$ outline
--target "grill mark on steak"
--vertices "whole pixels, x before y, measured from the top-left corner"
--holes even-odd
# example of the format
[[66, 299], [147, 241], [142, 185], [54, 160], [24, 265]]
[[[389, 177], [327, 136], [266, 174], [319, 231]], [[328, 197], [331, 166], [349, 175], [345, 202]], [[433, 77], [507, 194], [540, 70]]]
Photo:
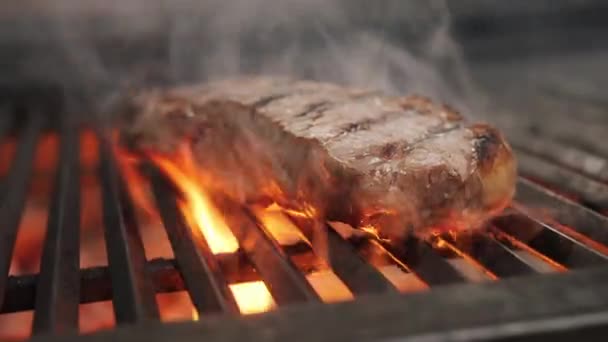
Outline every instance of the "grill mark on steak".
[[[457, 112], [446, 106], [440, 106], [435, 104], [426, 97], [418, 96], [408, 96], [399, 105], [406, 111], [402, 112], [388, 112], [379, 117], [379, 120], [369, 120], [365, 119], [360, 122], [347, 125], [345, 131], [341, 134], [328, 140], [328, 143], [334, 142], [344, 136], [348, 137], [353, 133], [359, 132], [365, 130], [372, 130], [374, 125], [385, 123], [390, 118], [399, 118], [403, 115], [415, 116], [420, 115], [426, 116], [435, 114], [442, 118], [441, 122], [435, 125], [425, 127], [425, 133], [411, 140], [404, 142], [401, 137], [397, 138], [393, 141], [389, 141], [378, 144], [371, 144], [354, 156], [354, 159], [359, 160], [371, 155], [379, 156], [383, 159], [401, 158], [405, 157], [408, 153], [422, 143], [437, 136], [462, 128], [462, 116]], [[408, 127], [403, 127], [403, 129], [408, 129]], [[394, 116], [391, 114], [399, 114]]]
[[433, 139], [440, 135], [448, 133], [462, 128], [462, 125], [447, 125], [443, 124], [439, 127], [433, 127], [425, 134], [411, 141], [405, 142], [398, 140], [391, 141], [379, 144], [371, 144], [365, 149], [360, 151], [352, 157], [355, 160], [361, 160], [370, 156], [370, 155], [379, 156], [381, 160], [399, 159], [404, 157], [411, 151], [416, 149], [420, 145], [424, 143], [429, 139]]
[[321, 101], [309, 105], [305, 110], [299, 113], [294, 116], [296, 118], [304, 117], [311, 113], [316, 112], [322, 112], [324, 108], [332, 104], [328, 101]]
[[282, 93], [280, 94], [276, 94], [265, 97], [262, 98], [256, 101], [252, 104], [252, 107], [256, 109], [260, 109], [268, 105], [273, 102], [287, 97], [293, 94], [286, 93]]
[[[297, 120], [299, 121], [308, 119], [310, 114], [314, 114], [314, 116], [310, 117], [313, 121], [317, 120], [323, 116], [328, 111], [343, 105], [351, 103], [354, 101], [365, 101], [378, 96], [378, 92], [366, 92], [364, 93], [348, 94], [345, 99], [336, 100], [334, 99], [327, 99], [309, 104], [303, 111], [291, 117], [293, 120]], [[311, 90], [303, 92], [295, 92], [294, 94], [304, 95], [313, 94]]]
[[[334, 136], [326, 140], [324, 144], [329, 144], [336, 140], [337, 140], [346, 135], [355, 133], [363, 131], [367, 131], [371, 130], [373, 126], [386, 122], [390, 118], [407, 114], [404, 112], [387, 112], [376, 118], [365, 119], [352, 123], [347, 124], [341, 127], [339, 132]], [[312, 122], [310, 127], [315, 126]]]
[[399, 116], [404, 114], [404, 112], [387, 112], [376, 118], [360, 120], [360, 121], [343, 126], [342, 132], [338, 135], [348, 134], [349, 133], [353, 133], [364, 130], [370, 130], [374, 125], [383, 123], [395, 116]]
[[[266, 87], [255, 87], [252, 81], [244, 85], [237, 79], [215, 87], [214, 95], [245, 104], [237, 107], [226, 103], [214, 108], [203, 97], [210, 97], [202, 91], [191, 90], [187, 100], [203, 104], [196, 115], [201, 119], [185, 122], [173, 119], [162, 110], [147, 116], [147, 131], [130, 130], [128, 134], [135, 134], [140, 146], [167, 146], [183, 137], [179, 134], [171, 135], [171, 125], [188, 125], [190, 131], [203, 120], [211, 120], [217, 128], [207, 132], [193, 132], [203, 138], [192, 147], [198, 166], [211, 173], [209, 187], [229, 194], [236, 193], [244, 199], [254, 201], [261, 195], [274, 196], [265, 192], [268, 181], [280, 191], [281, 205], [297, 204], [302, 200], [327, 214], [324, 218], [342, 220], [358, 225], [378, 222], [377, 228], [387, 237], [398, 239], [407, 234], [404, 230], [424, 233], [426, 228], [447, 224], [456, 229], [469, 227], [486, 219], [505, 206], [512, 196], [514, 186], [515, 170], [511, 151], [499, 132], [483, 125], [466, 126], [462, 116], [449, 107], [438, 105], [423, 97], [398, 98], [308, 81], [288, 83], [275, 87], [271, 82], [258, 82]], [[257, 110], [250, 105], [261, 100], [269, 101]]]
[[462, 121], [463, 119], [462, 115], [455, 109], [445, 104], [437, 104], [433, 102], [430, 98], [418, 95], [412, 95], [405, 98], [405, 99], [401, 105], [403, 109], [408, 110], [412, 110], [424, 115], [431, 115], [439, 113], [440, 116], [449, 121]]
[[[391, 118], [398, 117], [402, 115], [411, 115], [411, 111], [402, 111], [396, 99], [384, 103], [375, 92], [367, 92], [354, 95], [349, 95], [347, 99], [329, 103], [312, 112], [314, 116], [289, 117], [292, 121], [292, 126], [296, 126], [301, 122], [305, 123], [303, 127], [298, 129], [303, 132], [313, 129], [328, 129], [333, 132], [328, 132], [326, 137], [320, 139], [325, 145], [344, 135], [372, 129], [374, 125], [383, 123]], [[361, 115], [361, 112], [357, 113], [353, 112], [354, 121], [346, 119], [351, 108], [360, 103], [363, 108], [367, 108], [371, 114], [381, 113], [375, 116]], [[341, 122], [337, 123], [327, 119], [335, 115], [339, 117]], [[338, 114], [327, 112], [335, 110]], [[279, 120], [284, 120], [287, 118], [283, 117]], [[335, 126], [335, 130], [331, 125]]]
[[410, 150], [416, 148], [419, 144], [423, 143], [427, 140], [450, 132], [462, 128], [462, 124], [445, 124], [445, 123], [439, 126], [431, 127], [428, 133], [424, 135], [419, 139], [414, 140], [408, 143], [407, 149]]

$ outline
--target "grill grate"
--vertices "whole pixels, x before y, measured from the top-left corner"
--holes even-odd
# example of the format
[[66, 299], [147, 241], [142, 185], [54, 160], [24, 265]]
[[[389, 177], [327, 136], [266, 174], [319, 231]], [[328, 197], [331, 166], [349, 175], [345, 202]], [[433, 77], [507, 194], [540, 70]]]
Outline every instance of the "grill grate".
[[79, 178], [79, 148], [77, 130], [72, 125], [65, 123], [62, 132], [62, 138], [60, 152], [61, 159], [56, 184], [56, 189], [51, 206], [46, 241], [42, 258], [41, 273], [38, 281], [36, 301], [35, 305], [36, 313], [33, 324], [33, 329], [35, 333], [50, 331], [63, 332], [76, 332], [78, 328], [78, 312], [80, 285], [79, 274], [80, 199], [79, 183], [73, 180]]
[[[151, 165], [144, 166], [144, 173], [152, 186], [157, 208], [175, 256], [174, 260], [161, 259], [147, 260], [130, 196], [109, 142], [104, 135], [98, 132], [100, 163], [97, 176], [102, 185], [102, 207], [108, 266], [79, 269], [80, 194], [79, 175], [79, 124], [66, 115], [60, 126], [60, 158], [50, 210], [40, 273], [36, 275], [9, 276], [9, 269], [31, 177], [36, 145], [47, 124], [48, 117], [35, 109], [26, 108], [19, 137], [19, 146], [8, 173], [1, 182], [0, 281], [0, 313], [34, 310], [33, 334], [70, 334], [78, 331], [78, 304], [112, 299], [117, 325], [159, 321], [159, 311], [154, 294], [187, 290], [198, 315], [225, 314], [229, 317], [238, 316], [238, 306], [229, 285], [248, 276], [232, 266], [242, 259], [248, 260], [254, 269], [255, 278], [263, 280], [279, 308], [302, 303], [320, 303], [322, 299], [290, 256], [299, 248], [281, 246], [257, 219], [239, 207], [231, 207], [231, 212], [243, 213], [236, 220], [227, 222], [242, 248], [235, 254], [214, 256], [199, 230], [190, 228], [178, 207], [178, 195], [163, 174]], [[357, 299], [353, 303], [336, 305], [335, 310], [362, 324], [362, 310], [380, 310], [383, 302], [392, 322], [404, 314], [421, 324], [418, 328], [412, 322], [397, 328], [380, 325], [387, 330], [377, 334], [422, 332], [430, 323], [423, 321], [425, 315], [435, 314], [431, 308], [398, 313], [394, 301], [417, 308], [431, 305], [435, 311], [444, 307], [456, 316], [455, 308], [460, 308], [468, 317], [456, 321], [454, 328], [463, 328], [465, 324], [493, 324], [519, 313], [521, 318], [570, 314], [585, 309], [587, 304], [605, 305], [593, 310], [608, 310], [608, 297], [599, 295], [596, 287], [608, 283], [608, 219], [599, 213], [527, 179], [518, 180], [516, 200], [509, 212], [495, 221], [487, 231], [471, 233], [466, 239], [448, 234], [427, 240], [411, 238], [401, 247], [368, 240], [346, 240], [328, 225], [329, 266]], [[409, 273], [431, 288], [441, 285], [461, 284], [415, 296], [397, 296], [397, 286], [370, 262], [369, 253], [376, 253], [392, 259], [404, 273]], [[530, 305], [547, 304], [562, 295], [578, 295], [584, 288], [590, 293], [581, 295], [584, 302], [573, 302], [573, 297], [563, 303], [534, 312], [532, 307], [521, 309], [521, 296], [530, 289]], [[471, 278], [459, 267], [463, 262], [483, 273], [486, 279], [502, 280], [497, 284], [470, 284]], [[596, 266], [604, 267], [556, 276], [519, 277], [542, 273], [538, 264], [557, 272]], [[567, 170], [555, 161], [544, 160], [553, 166], [532, 174], [549, 180], [553, 169], [575, 172], [569, 164]], [[496, 298], [513, 301], [513, 310], [502, 314], [496, 313]], [[530, 156], [522, 160], [522, 170], [534, 170], [544, 165], [535, 163], [539, 157]], [[471, 296], [471, 306], [488, 316], [463, 308], [465, 303], [449, 296]], [[3, 115], [0, 133], [8, 134], [14, 115]], [[305, 306], [320, 313], [315, 322], [332, 311], [323, 305]], [[314, 311], [288, 311], [286, 317], [296, 321], [306, 312], [314, 317]], [[253, 331], [256, 335], [277, 313], [268, 313]], [[194, 330], [208, 328], [211, 334], [218, 331], [220, 323], [204, 323]], [[291, 320], [284, 331], [301, 331], [305, 325]], [[445, 322], [436, 322], [440, 328], [448, 329], [455, 318], [446, 318]], [[532, 208], [545, 208], [551, 212], [545, 216]], [[591, 190], [587, 187], [572, 187], [584, 194]], [[542, 292], [541, 285], [554, 294], [550, 298]], [[239, 334], [245, 331], [241, 323], [235, 323]], [[578, 176], [590, 182], [601, 182], [587, 178], [582, 172]]]

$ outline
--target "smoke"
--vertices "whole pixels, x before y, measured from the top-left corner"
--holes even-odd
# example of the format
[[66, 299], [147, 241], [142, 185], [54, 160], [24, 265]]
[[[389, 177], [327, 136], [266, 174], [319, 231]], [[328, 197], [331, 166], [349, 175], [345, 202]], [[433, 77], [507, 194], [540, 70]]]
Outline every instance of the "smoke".
[[459, 47], [450, 34], [450, 12], [444, 0], [384, 1], [352, 0], [153, 0], [92, 1], [62, 0], [53, 2], [31, 1], [20, 9], [27, 14], [47, 13], [47, 17], [23, 15], [24, 21], [14, 30], [37, 48], [17, 62], [16, 69], [29, 77], [50, 79], [95, 97], [100, 93], [111, 94], [122, 90], [125, 84], [139, 86], [161, 79], [172, 84], [195, 82], [244, 74], [277, 74], [374, 88], [397, 94], [418, 93], [449, 103], [462, 110], [471, 111], [476, 106], [474, 92]]

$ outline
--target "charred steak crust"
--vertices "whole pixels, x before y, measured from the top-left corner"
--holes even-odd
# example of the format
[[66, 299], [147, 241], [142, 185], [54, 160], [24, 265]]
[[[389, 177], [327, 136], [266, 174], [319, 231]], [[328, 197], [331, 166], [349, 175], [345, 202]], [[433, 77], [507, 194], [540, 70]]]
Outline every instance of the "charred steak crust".
[[484, 124], [468, 124], [457, 111], [421, 96], [391, 97], [374, 92], [309, 81], [296, 81], [280, 78], [256, 78], [252, 77], [218, 82], [163, 91], [147, 91], [135, 97], [128, 107], [134, 119], [122, 129], [121, 135], [132, 149], [152, 149], [171, 155], [186, 141], [202, 174], [201, 182], [211, 191], [218, 191], [244, 201], [258, 201], [270, 198], [288, 206], [312, 205], [320, 217], [344, 221], [357, 225], [373, 225], [389, 238], [402, 238], [410, 232], [424, 234], [437, 227], [464, 229], [478, 226], [504, 208], [513, 197], [515, 178], [515, 162], [510, 148], [499, 130]]

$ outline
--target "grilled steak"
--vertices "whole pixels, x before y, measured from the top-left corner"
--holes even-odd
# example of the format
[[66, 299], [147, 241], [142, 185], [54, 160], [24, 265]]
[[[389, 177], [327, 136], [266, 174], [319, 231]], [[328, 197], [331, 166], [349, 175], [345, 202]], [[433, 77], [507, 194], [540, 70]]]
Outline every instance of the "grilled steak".
[[129, 103], [130, 121], [122, 131], [123, 142], [139, 150], [153, 149], [170, 155], [186, 144], [201, 171], [201, 181], [209, 191], [217, 191], [243, 201], [273, 200], [288, 206], [312, 208], [320, 218], [346, 221], [356, 226], [373, 225], [389, 238], [402, 238], [411, 232], [426, 233], [432, 228], [462, 229], [477, 226], [503, 209], [513, 197], [516, 168], [512, 152], [499, 131], [485, 124], [469, 124], [455, 111], [422, 97], [391, 97], [372, 91], [348, 88], [331, 84], [275, 78], [259, 78], [251, 77], [139, 94]]

